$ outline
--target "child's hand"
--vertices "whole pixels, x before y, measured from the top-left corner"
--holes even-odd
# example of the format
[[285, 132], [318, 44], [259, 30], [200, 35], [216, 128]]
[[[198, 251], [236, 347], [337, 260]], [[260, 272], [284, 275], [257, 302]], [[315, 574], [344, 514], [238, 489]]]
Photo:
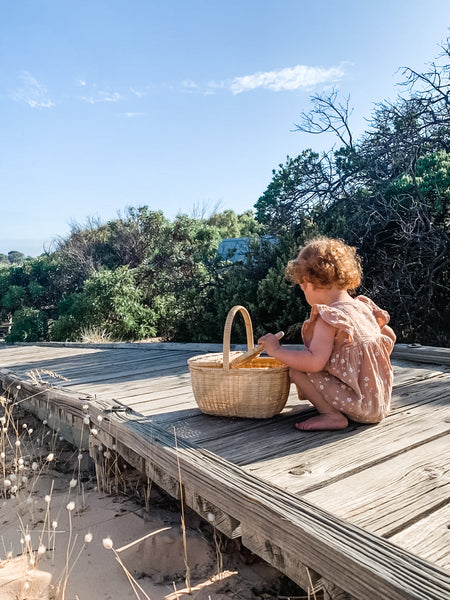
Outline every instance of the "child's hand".
[[258, 344], [261, 344], [266, 352], [271, 355], [277, 351], [280, 347], [279, 340], [274, 334], [269, 333], [258, 339]]

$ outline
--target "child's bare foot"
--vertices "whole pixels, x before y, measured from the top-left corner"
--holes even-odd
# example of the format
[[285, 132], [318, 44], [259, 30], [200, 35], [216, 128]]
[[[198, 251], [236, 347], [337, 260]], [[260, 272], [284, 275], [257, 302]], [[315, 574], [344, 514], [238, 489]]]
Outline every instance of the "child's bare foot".
[[315, 417], [311, 417], [305, 421], [297, 423], [295, 427], [300, 430], [308, 431], [323, 430], [336, 430], [345, 428], [348, 424], [348, 421], [344, 414], [340, 413], [328, 413], [324, 414], [321, 414]]

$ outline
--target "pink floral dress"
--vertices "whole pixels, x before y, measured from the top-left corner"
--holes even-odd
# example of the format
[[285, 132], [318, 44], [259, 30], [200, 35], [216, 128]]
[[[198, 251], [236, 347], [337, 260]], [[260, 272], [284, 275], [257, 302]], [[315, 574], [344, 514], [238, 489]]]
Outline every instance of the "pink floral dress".
[[337, 302], [330, 305], [313, 305], [309, 319], [303, 323], [302, 336], [307, 348], [312, 340], [315, 324], [319, 316], [326, 322], [337, 329], [331, 356], [323, 371], [307, 374], [311, 382], [327, 403], [338, 409], [349, 418], [358, 422], [377, 423], [389, 413], [393, 381], [393, 373], [390, 358], [394, 343], [391, 338], [381, 333], [381, 329], [390, 321], [389, 313], [376, 306], [374, 302], [365, 296], [358, 296], [353, 301]]

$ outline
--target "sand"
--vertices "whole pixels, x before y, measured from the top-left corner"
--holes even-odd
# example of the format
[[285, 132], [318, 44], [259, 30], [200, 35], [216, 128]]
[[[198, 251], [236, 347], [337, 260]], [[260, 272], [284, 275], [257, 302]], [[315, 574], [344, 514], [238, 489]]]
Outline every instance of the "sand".
[[4, 473], [0, 483], [0, 600], [26, 599], [31, 600], [126, 600], [135, 598], [157, 600], [222, 600], [226, 598], [242, 600], [308, 597], [302, 591], [264, 562], [240, 546], [239, 541], [228, 540], [192, 511], [186, 508], [184, 533], [181, 524], [181, 505], [154, 486], [150, 488], [140, 475], [124, 464], [118, 464], [115, 481], [109, 481], [111, 494], [98, 489], [97, 482], [88, 453], [72, 448], [44, 425], [29, 415], [16, 412], [14, 420], [2, 435]]

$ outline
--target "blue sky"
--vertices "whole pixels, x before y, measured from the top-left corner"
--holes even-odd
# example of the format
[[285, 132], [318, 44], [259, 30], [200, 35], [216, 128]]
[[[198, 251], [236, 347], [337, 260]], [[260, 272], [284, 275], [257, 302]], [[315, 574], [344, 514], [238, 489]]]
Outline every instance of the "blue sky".
[[310, 109], [310, 95], [335, 86], [354, 108], [351, 123], [357, 136], [364, 130], [375, 103], [396, 96], [402, 76], [398, 69], [405, 66], [420, 70], [440, 53], [439, 45], [449, 36], [450, 4], [447, 0], [379, 0], [375, 2], [320, 0], [226, 0], [17, 0], [2, 3], [0, 17], [0, 150], [1, 254], [15, 249], [34, 256], [51, 247], [53, 238], [68, 235], [71, 222], [83, 223], [89, 217], [111, 220], [130, 206], [148, 205], [152, 210], [162, 210], [167, 218], [216, 206], [241, 212], [252, 208], [269, 183], [277, 164], [309, 147], [319, 150], [331, 148], [332, 140], [293, 131], [302, 111]]

